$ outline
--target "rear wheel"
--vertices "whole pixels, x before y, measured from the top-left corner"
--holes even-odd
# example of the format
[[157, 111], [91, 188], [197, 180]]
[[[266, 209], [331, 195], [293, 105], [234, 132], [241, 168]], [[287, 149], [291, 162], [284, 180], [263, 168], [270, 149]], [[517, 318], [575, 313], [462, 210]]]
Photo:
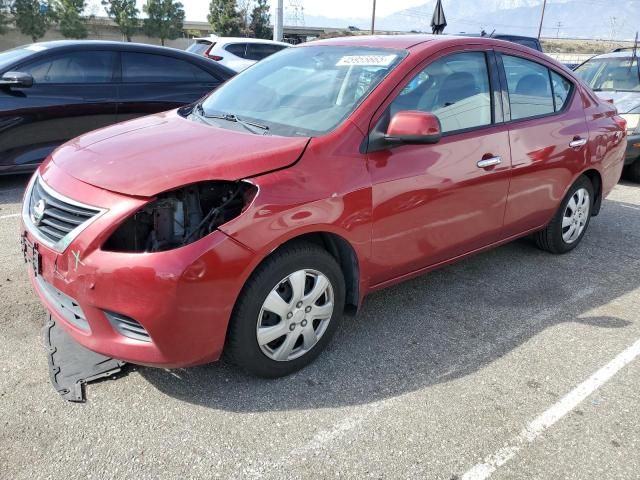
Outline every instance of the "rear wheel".
[[315, 244], [304, 243], [287, 247], [275, 253], [258, 268], [247, 283], [239, 299], [230, 323], [226, 354], [235, 363], [250, 373], [261, 377], [277, 377], [287, 375], [303, 367], [315, 359], [327, 344], [337, 327], [344, 309], [345, 295], [344, 279], [340, 268], [334, 257]]
[[640, 158], [633, 163], [625, 167], [624, 172], [624, 177], [629, 180], [640, 184]]
[[592, 213], [595, 196], [593, 186], [589, 179], [581, 176], [570, 189], [553, 219], [545, 229], [535, 234], [535, 239], [539, 248], [555, 254], [567, 253], [575, 248], [581, 241], [588, 227]]

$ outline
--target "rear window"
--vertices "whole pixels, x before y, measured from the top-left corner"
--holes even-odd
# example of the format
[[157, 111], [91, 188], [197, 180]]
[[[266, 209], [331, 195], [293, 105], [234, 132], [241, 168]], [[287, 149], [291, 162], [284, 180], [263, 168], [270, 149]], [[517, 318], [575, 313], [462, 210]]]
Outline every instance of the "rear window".
[[200, 55], [204, 55], [209, 48], [214, 44], [212, 42], [205, 40], [197, 40], [191, 45], [187, 48], [187, 52], [194, 53]]

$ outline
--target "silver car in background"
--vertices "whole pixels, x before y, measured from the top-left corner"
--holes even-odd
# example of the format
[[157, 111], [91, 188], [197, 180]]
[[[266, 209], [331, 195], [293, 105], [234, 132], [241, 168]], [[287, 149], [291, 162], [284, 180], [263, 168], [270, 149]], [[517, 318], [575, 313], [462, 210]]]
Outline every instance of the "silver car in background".
[[599, 97], [613, 101], [621, 116], [627, 121], [628, 137], [628, 144], [625, 157], [625, 170], [624, 175], [630, 180], [640, 183], [640, 60], [634, 53], [633, 49], [619, 49], [614, 52], [595, 56], [576, 68], [575, 72], [586, 82]]

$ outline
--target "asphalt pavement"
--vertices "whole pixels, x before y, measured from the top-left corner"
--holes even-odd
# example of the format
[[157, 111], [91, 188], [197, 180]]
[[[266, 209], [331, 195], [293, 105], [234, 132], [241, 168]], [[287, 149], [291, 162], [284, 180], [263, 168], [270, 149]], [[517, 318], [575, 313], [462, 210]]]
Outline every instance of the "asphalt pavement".
[[640, 479], [640, 273], [640, 185], [619, 184], [604, 205], [600, 216], [593, 219], [582, 245], [569, 255], [555, 256], [539, 251], [530, 240], [524, 239], [369, 296], [356, 318], [346, 318], [329, 348], [313, 365], [289, 377], [273, 381], [252, 378], [223, 363], [176, 371], [135, 367], [117, 378], [89, 385], [87, 404], [65, 403], [51, 387], [41, 331], [46, 315], [30, 288], [19, 250], [19, 204], [27, 177], [0, 177], [0, 423], [0, 479], [73, 479], [346, 478], [505, 479]]

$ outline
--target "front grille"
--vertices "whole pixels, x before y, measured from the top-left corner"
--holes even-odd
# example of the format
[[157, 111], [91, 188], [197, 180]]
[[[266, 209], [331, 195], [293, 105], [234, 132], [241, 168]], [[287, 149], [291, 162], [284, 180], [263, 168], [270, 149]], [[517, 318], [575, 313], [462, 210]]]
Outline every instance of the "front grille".
[[89, 324], [83, 311], [77, 302], [72, 298], [57, 289], [52, 285], [43, 279], [42, 276], [35, 277], [37, 283], [47, 300], [48, 306], [52, 309], [64, 319], [78, 328], [87, 332], [91, 332]]
[[99, 209], [92, 208], [67, 200], [44, 185], [39, 176], [34, 183], [31, 193], [29, 205], [29, 217], [40, 236], [55, 245], [71, 232], [100, 213]]
[[124, 315], [108, 311], [103, 312], [111, 324], [117, 332], [126, 337], [141, 341], [150, 342], [151, 340], [150, 336], [144, 327], [140, 323], [133, 319]]

